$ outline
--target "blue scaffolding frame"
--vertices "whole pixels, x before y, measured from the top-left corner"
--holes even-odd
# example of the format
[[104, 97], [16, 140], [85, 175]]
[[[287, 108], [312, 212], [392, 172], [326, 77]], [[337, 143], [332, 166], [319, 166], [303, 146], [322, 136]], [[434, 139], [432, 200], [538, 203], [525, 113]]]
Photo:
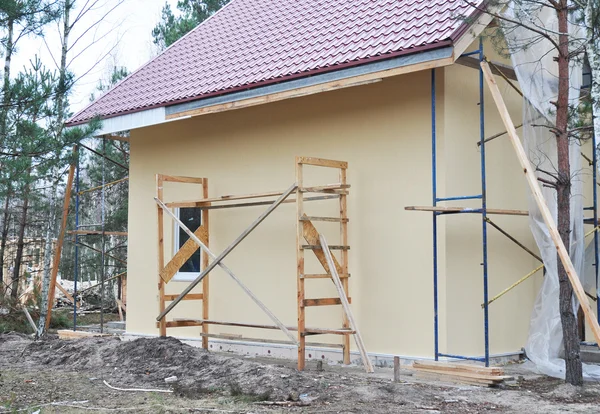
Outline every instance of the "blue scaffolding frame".
[[[488, 260], [487, 237], [486, 169], [485, 148], [485, 120], [484, 97], [484, 81], [483, 72], [480, 67], [479, 74], [480, 158], [481, 186], [481, 193], [474, 195], [443, 197], [437, 197], [437, 161], [436, 106], [436, 74], [433, 68], [431, 72], [432, 157], [432, 185], [433, 191], [432, 198], [433, 206], [436, 207], [441, 202], [461, 200], [481, 200], [481, 207], [477, 209], [465, 209], [455, 212], [433, 211], [433, 266], [434, 310], [434, 352], [436, 361], [443, 357], [484, 362], [485, 366], [489, 366], [489, 325], [488, 292]], [[482, 226], [482, 254], [483, 290], [484, 304], [483, 308], [484, 316], [484, 357], [478, 357], [441, 353], [439, 349], [439, 318], [438, 295], [438, 227], [437, 223], [439, 215], [456, 214], [462, 213], [476, 213], [481, 214]], [[479, 48], [475, 51], [463, 54], [462, 56], [477, 55], [480, 61], [484, 61], [483, 40], [479, 38]]]
[[[486, 154], [484, 91], [484, 77], [483, 70], [479, 67], [479, 95], [480, 139], [479, 143], [480, 155], [481, 194], [461, 196], [437, 197], [437, 167], [436, 76], [435, 69], [431, 69], [431, 105], [432, 143], [432, 200], [434, 209], [441, 202], [461, 200], [481, 200], [481, 208], [465, 208], [458, 211], [433, 211], [433, 277], [434, 333], [434, 354], [436, 362], [441, 357], [456, 359], [484, 362], [486, 367], [490, 364], [489, 323], [488, 267], [487, 206], [486, 194], [487, 190], [486, 175]], [[458, 214], [462, 213], [481, 214], [482, 224], [482, 279], [483, 291], [484, 357], [458, 355], [439, 352], [439, 317], [438, 294], [438, 219], [439, 215]], [[600, 286], [598, 278], [599, 272], [598, 265], [600, 254], [600, 237], [598, 230], [599, 221], [597, 208], [598, 204], [598, 166], [597, 137], [592, 133], [592, 145], [593, 153], [591, 165], [593, 169], [593, 206], [584, 209], [593, 211], [594, 239], [594, 269], [597, 291], [596, 296], [597, 318], [600, 323]], [[461, 56], [477, 56], [480, 62], [484, 61], [483, 40], [480, 36], [478, 49], [464, 54]]]

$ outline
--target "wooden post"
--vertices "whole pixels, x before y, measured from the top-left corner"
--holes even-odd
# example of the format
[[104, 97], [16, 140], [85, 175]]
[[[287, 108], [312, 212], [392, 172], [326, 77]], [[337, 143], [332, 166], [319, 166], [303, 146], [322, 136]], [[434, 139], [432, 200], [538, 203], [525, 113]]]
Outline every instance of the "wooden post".
[[[164, 236], [163, 209], [159, 206], [157, 206], [158, 228], [158, 270], [157, 275], [164, 267]], [[159, 301], [159, 312], [163, 313], [165, 309], [165, 289], [164, 282], [159, 274], [158, 279]], [[163, 186], [164, 182], [162, 174], [156, 174], [156, 196], [158, 200], [163, 201]], [[159, 334], [162, 338], [166, 336], [166, 321], [164, 317], [159, 320]]]
[[578, 276], [563, 242], [560, 236], [553, 217], [543, 197], [540, 185], [534, 173], [534, 170], [522, 145], [496, 82], [487, 63], [481, 61], [481, 66], [488, 85], [499, 112], [524, 173], [529, 186], [553, 241], [557, 249], [561, 261], [565, 269], [570, 282], [577, 297], [583, 309], [586, 319], [592, 330], [596, 343], [600, 343], [600, 327], [589, 304], [584, 290], [579, 280]]
[[300, 163], [300, 157], [296, 157], [296, 183], [298, 187], [296, 191], [296, 208], [297, 230], [296, 238], [297, 272], [297, 284], [298, 336], [298, 359], [297, 366], [300, 371], [304, 370], [305, 366], [305, 348], [306, 344], [305, 331], [305, 313], [304, 302], [305, 296], [303, 275], [305, 271], [304, 268], [304, 251], [302, 247], [303, 233], [303, 223], [301, 220], [304, 214], [303, 207], [303, 193], [301, 189], [303, 186], [303, 164]]
[[[203, 279], [202, 286], [202, 316], [204, 320], [209, 320], [209, 274]], [[208, 349], [209, 336], [209, 324], [202, 324], [202, 332], [204, 335], [202, 338], [202, 346], [204, 349]], [[209, 228], [209, 210], [202, 210], [202, 224], [206, 230], [207, 235], [210, 235]], [[201, 249], [202, 270], [209, 266], [209, 254], [203, 249]], [[202, 183], [203, 189], [203, 198], [208, 198], [208, 179], [204, 178]], [[209, 247], [209, 237], [206, 238], [206, 246]]]
[[394, 364], [394, 382], [400, 382], [400, 359], [398, 356], [394, 356], [393, 362]]
[[[341, 194], [339, 199], [340, 215], [341, 220], [340, 225], [340, 244], [343, 246], [348, 246], [348, 237], [347, 194]], [[343, 364], [350, 365], [350, 339], [348, 334], [343, 337]], [[348, 274], [348, 250], [340, 250], [341, 260], [342, 274]], [[340, 169], [340, 182], [344, 188], [347, 184], [347, 166]], [[349, 278], [344, 278], [341, 282], [346, 297], [349, 296]], [[349, 328], [350, 324], [349, 323], [348, 316], [344, 311], [342, 323], [343, 328]]]
[[[74, 162], [70, 165], [65, 192], [61, 225], [54, 256], [49, 288], [48, 293], [48, 297], [47, 312], [45, 324], [45, 330], [47, 330], [50, 324], [52, 309], [54, 305], [54, 300], [56, 285], [56, 281], [58, 273], [64, 238], [66, 230], [69, 207], [76, 166], [76, 162]], [[78, 157], [78, 147], [76, 144], [73, 149], [73, 156]]]

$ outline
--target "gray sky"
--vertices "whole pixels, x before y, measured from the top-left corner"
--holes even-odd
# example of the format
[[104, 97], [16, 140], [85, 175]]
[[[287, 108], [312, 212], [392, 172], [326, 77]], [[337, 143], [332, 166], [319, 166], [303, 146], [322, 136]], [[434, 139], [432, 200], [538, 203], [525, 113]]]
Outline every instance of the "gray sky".
[[[168, 1], [174, 10], [177, 0], [126, 0], [106, 18], [103, 23], [84, 33], [93, 23], [99, 19], [118, 3], [118, 0], [101, 0], [101, 5], [79, 22], [71, 39], [74, 40], [81, 36], [70, 58], [82, 53], [72, 61], [70, 69], [79, 79], [71, 100], [71, 110], [76, 112], [89, 103], [89, 96], [94, 91], [99, 79], [107, 77], [113, 65], [126, 66], [130, 73], [146, 62], [157, 53], [152, 41], [151, 31], [159, 20], [162, 7]], [[58, 37], [56, 25], [50, 25], [46, 31], [46, 42], [38, 38], [23, 39], [19, 45], [12, 67], [12, 73], [18, 73], [37, 54], [49, 68], [56, 68], [54, 59], [58, 60], [60, 55], [60, 41]], [[75, 6], [81, 6], [87, 0], [78, 0]], [[79, 8], [72, 15], [77, 15]]]

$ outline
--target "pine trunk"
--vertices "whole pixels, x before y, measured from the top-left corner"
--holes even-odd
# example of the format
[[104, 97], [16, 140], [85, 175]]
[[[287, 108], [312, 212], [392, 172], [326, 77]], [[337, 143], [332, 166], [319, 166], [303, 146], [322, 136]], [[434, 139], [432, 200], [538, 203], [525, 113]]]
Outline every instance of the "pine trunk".
[[10, 219], [10, 209], [9, 211], [10, 203], [10, 198], [11, 196], [10, 191], [7, 191], [4, 208], [3, 217], [0, 245], [0, 283], [4, 282], [5, 253], [7, 242], [9, 229]]
[[[12, 280], [11, 295], [14, 300], [18, 299], [20, 276], [23, 256], [25, 231], [27, 226], [27, 217], [29, 206], [29, 200], [30, 184], [27, 182], [23, 196], [23, 204], [21, 212], [21, 219], [19, 225], [17, 245], [17, 249], [16, 253]], [[30, 177], [30, 169], [27, 178], [28, 182]]]
[[[559, 9], [557, 10], [559, 34], [558, 73], [559, 79], [556, 118], [557, 159], [558, 171], [557, 192], [557, 225], [560, 236], [568, 252], [570, 248], [570, 218], [571, 177], [569, 153], [568, 118], [569, 114], [569, 55], [568, 32], [568, 0], [561, 0]], [[573, 385], [583, 385], [582, 365], [580, 357], [580, 343], [577, 328], [577, 320], [573, 308], [573, 289], [561, 260], [557, 255], [559, 287], [559, 307], [562, 326], [564, 347], [565, 351], [566, 381]]]

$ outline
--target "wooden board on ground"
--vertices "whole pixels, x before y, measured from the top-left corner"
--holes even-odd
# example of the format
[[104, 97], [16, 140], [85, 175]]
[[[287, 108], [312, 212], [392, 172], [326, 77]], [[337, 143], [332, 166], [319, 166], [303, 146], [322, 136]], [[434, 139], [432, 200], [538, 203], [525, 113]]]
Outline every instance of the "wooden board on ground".
[[500, 367], [485, 367], [477, 365], [453, 363], [449, 363], [436, 361], [414, 361], [412, 366], [416, 369], [433, 369], [441, 371], [462, 372], [468, 372], [489, 375], [504, 375], [504, 369]]
[[79, 331], [65, 330], [58, 330], [59, 339], [75, 339], [91, 337], [101, 337], [112, 336], [111, 334], [107, 334], [94, 332]]
[[497, 367], [483, 367], [475, 365], [439, 362], [433, 361], [415, 361], [411, 367], [416, 373], [418, 378], [441, 381], [459, 383], [482, 386], [495, 386], [501, 384], [504, 380], [512, 378], [504, 375], [504, 369]]
[[478, 386], [482, 386], [491, 387], [496, 386], [502, 383], [504, 379], [496, 381], [483, 378], [482, 379], [465, 377], [461, 377], [450, 374], [445, 374], [436, 372], [420, 371], [416, 371], [416, 377], [420, 379], [439, 381], [451, 383], [458, 383], [471, 385]]

